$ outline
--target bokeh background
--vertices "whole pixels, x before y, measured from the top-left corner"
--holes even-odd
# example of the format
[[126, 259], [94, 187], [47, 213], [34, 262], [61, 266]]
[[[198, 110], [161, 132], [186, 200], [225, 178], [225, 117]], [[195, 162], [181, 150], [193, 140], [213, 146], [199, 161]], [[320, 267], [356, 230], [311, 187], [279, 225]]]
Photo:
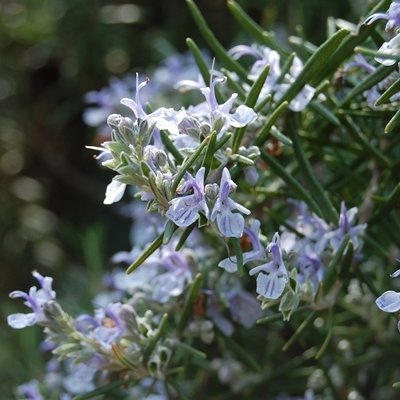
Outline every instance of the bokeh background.
[[[95, 130], [85, 125], [82, 117], [85, 107], [84, 94], [104, 87], [111, 76], [124, 76], [137, 71], [147, 74], [170, 53], [186, 51], [185, 38], [190, 36], [203, 48], [207, 48], [191, 19], [184, 0], [99, 1], [91, 0], [1, 0], [0, 5], [0, 302], [0, 398], [12, 398], [13, 387], [32, 378], [39, 378], [45, 360], [38, 348], [41, 338], [39, 330], [31, 328], [20, 331], [11, 330], [6, 323], [6, 314], [23, 310], [20, 302], [8, 300], [8, 293], [14, 289], [28, 290], [33, 283], [31, 271], [36, 269], [55, 278], [55, 287], [68, 310], [90, 308], [90, 300], [101, 286], [102, 274], [111, 268], [110, 256], [117, 251], [129, 249], [128, 235], [130, 222], [117, 208], [103, 205], [104, 191], [113, 173], [101, 169], [85, 146], [99, 142]], [[324, 2], [317, 0], [243, 0], [237, 2], [267, 30], [274, 30], [284, 46], [288, 35], [300, 35], [317, 44], [324, 40], [327, 28], [326, 20], [330, 15], [356, 22], [367, 6], [367, 0]], [[226, 46], [245, 39], [227, 10], [226, 0], [196, 0], [219, 40]]]

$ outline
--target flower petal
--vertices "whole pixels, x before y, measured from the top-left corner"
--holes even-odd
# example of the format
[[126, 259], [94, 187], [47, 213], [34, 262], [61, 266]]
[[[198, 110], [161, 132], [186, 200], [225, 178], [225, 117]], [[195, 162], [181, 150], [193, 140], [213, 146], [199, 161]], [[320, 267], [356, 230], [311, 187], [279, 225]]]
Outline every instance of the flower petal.
[[285, 288], [287, 280], [286, 276], [278, 273], [264, 274], [262, 271], [257, 277], [257, 284], [256, 293], [260, 294], [268, 299], [277, 299], [283, 292]]
[[386, 292], [376, 299], [376, 304], [382, 311], [387, 312], [391, 312], [389, 313], [400, 311], [400, 293], [393, 291], [386, 291]]
[[217, 222], [218, 228], [223, 235], [227, 237], [235, 237], [239, 238], [242, 236], [244, 227], [244, 218], [241, 214], [232, 212], [228, 210], [217, 215]]
[[108, 205], [119, 201], [122, 197], [124, 193], [126, 188], [126, 184], [120, 182], [114, 178], [108, 186], [107, 185], [106, 191], [105, 198], [103, 202], [104, 204]]
[[280, 297], [284, 290], [286, 285], [287, 280], [286, 276], [278, 273], [278, 271], [275, 273], [265, 274], [261, 272], [257, 278], [257, 285], [256, 292], [261, 295], [269, 299], [276, 299]]
[[16, 314], [12, 314], [7, 317], [7, 321], [9, 326], [15, 329], [21, 329], [30, 326], [34, 325], [37, 321], [37, 318], [35, 313], [30, 313], [26, 314], [20, 313], [14, 313]]
[[257, 118], [257, 114], [250, 108], [244, 105], [239, 105], [234, 114], [230, 114], [229, 117], [232, 126], [237, 127], [242, 127], [247, 125], [252, 122]]

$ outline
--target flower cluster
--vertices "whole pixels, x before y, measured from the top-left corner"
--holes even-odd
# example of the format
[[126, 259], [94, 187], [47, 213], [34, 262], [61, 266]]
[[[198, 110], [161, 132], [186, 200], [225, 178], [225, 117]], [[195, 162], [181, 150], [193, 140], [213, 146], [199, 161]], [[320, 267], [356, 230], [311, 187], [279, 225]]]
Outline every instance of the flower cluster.
[[[388, 255], [386, 239], [398, 239], [398, 173], [399, 139], [380, 134], [397, 126], [399, 119], [397, 105], [379, 104], [398, 101], [399, 3], [394, 1], [386, 12], [373, 13], [357, 31], [337, 30], [318, 48], [294, 39], [300, 52], [290, 54], [252, 23], [234, 1], [227, 2], [246, 29], [262, 41], [248, 45], [237, 45], [226, 52], [215, 42], [213, 48], [222, 67], [213, 66], [189, 40], [202, 76], [185, 65], [181, 71], [179, 57], [168, 60], [152, 77], [111, 81], [109, 89], [87, 95], [98, 107], [86, 110], [85, 119], [95, 127], [107, 112], [107, 136], [102, 125], [101, 146], [87, 146], [99, 152], [98, 161], [116, 174], [106, 188], [104, 202], [132, 217], [131, 247], [112, 255], [113, 270], [104, 275], [104, 290], [94, 297], [95, 311], [72, 316], [61, 307], [52, 288], [52, 279], [33, 271], [39, 285], [26, 292], [14, 291], [9, 296], [22, 299], [32, 312], [10, 314], [7, 324], [16, 329], [37, 325], [43, 326], [46, 338], [43, 347], [52, 352], [44, 385], [33, 380], [17, 389], [21, 397], [42, 399], [51, 392], [66, 400], [80, 394], [91, 397], [101, 393], [139, 399], [148, 395], [158, 399], [193, 398], [204, 393], [204, 382], [217, 382], [240, 396], [259, 398], [267, 389], [269, 398], [335, 399], [338, 393], [351, 393], [349, 387], [340, 387], [354, 349], [348, 344], [353, 331], [342, 333], [349, 320], [365, 331], [372, 307], [378, 313], [369, 293], [380, 293], [375, 288], [376, 269], [372, 264]], [[386, 33], [394, 33], [393, 37], [368, 59], [348, 50], [360, 51], [359, 43], [371, 44], [365, 36], [377, 21], [386, 20]], [[390, 290], [382, 294], [375, 302], [382, 311], [393, 313], [400, 312], [400, 293]], [[300, 378], [291, 373], [299, 388], [287, 394], [273, 383], [285, 378], [292, 365], [303, 365]], [[333, 360], [323, 352], [343, 350], [344, 367], [339, 375], [326, 368]], [[286, 360], [280, 349], [287, 350], [307, 328], [311, 332]], [[205, 24], [192, 0], [187, 1], [202, 29]], [[163, 94], [177, 88], [173, 100], [156, 94], [161, 85]], [[279, 323], [263, 331], [262, 324], [280, 319]], [[197, 92], [198, 101], [186, 101]], [[375, 44], [380, 35], [370, 35]], [[310, 375], [305, 384], [303, 372]], [[377, 335], [371, 335], [372, 346]]]

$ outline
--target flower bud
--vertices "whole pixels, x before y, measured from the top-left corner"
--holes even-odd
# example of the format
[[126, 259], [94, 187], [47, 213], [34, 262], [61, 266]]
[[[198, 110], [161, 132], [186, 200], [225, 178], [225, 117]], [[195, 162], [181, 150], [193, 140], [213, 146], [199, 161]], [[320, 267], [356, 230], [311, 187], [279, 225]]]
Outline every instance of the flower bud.
[[210, 200], [215, 200], [217, 197], [219, 192], [219, 188], [218, 184], [214, 183], [212, 184], [207, 184], [205, 187], [205, 193], [206, 197]]
[[112, 128], [118, 128], [120, 122], [123, 117], [119, 114], [112, 114], [108, 116], [107, 120], [107, 124]]
[[131, 118], [125, 117], [121, 117], [119, 122], [118, 127], [119, 131], [123, 136], [128, 137], [134, 132], [134, 123]]

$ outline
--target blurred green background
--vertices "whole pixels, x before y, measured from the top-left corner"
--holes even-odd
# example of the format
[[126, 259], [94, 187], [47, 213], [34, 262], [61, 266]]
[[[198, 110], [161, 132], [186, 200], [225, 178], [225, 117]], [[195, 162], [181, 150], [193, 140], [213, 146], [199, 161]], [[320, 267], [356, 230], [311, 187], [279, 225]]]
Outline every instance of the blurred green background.
[[[30, 273], [34, 269], [55, 278], [55, 288], [70, 310], [88, 308], [91, 299], [101, 285], [101, 273], [110, 268], [109, 257], [116, 251], [129, 249], [128, 235], [129, 221], [117, 212], [117, 208], [102, 205], [105, 188], [113, 173], [102, 170], [93, 159], [93, 152], [85, 149], [85, 145], [96, 143], [95, 131], [83, 124], [82, 115], [85, 105], [83, 98], [86, 92], [103, 88], [111, 76], [120, 76], [137, 71], [146, 73], [147, 69], [160, 63], [172, 47], [180, 52], [186, 51], [185, 38], [192, 37], [201, 47], [206, 48], [186, 8], [185, 0], [100, 1], [88, 0], [1, 0], [0, 5], [0, 292], [1, 299], [0, 346], [0, 398], [12, 398], [12, 387], [34, 377], [39, 378], [44, 362], [37, 348], [41, 334], [34, 328], [14, 332], [6, 325], [5, 318], [11, 312], [24, 311], [19, 301], [8, 301], [8, 293], [14, 289], [28, 290], [33, 283]], [[367, 0], [324, 2], [317, 0], [243, 0], [239, 2], [255, 20], [268, 30], [274, 30], [283, 43], [288, 35], [303, 35], [316, 45], [324, 40], [328, 15], [356, 22], [367, 6]], [[221, 42], [227, 47], [238, 38], [245, 40], [227, 9], [225, 0], [196, 0], [198, 5]]]

